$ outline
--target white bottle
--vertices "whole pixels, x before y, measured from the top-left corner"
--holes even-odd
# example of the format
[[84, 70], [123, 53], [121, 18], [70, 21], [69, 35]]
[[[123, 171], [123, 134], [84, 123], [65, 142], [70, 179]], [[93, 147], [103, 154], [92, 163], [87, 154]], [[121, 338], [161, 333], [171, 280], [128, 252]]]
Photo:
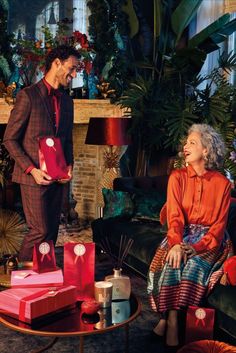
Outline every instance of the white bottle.
[[113, 269], [114, 273], [115, 274], [111, 275], [105, 277], [105, 281], [108, 281], [113, 283], [112, 297], [112, 300], [128, 300], [130, 296], [131, 292], [131, 285], [130, 278], [127, 276], [121, 274], [122, 269]]

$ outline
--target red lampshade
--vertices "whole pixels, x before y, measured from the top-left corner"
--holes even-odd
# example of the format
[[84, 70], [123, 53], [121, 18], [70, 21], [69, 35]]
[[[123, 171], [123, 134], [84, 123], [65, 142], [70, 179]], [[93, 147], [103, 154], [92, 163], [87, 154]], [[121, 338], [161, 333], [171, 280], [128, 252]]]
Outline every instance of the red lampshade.
[[90, 118], [87, 134], [85, 142], [86, 144], [99, 145], [113, 145], [117, 146], [128, 145], [132, 142], [129, 134], [127, 132], [130, 126], [131, 120], [130, 118], [118, 117], [107, 117], [105, 118], [99, 117], [97, 118]]

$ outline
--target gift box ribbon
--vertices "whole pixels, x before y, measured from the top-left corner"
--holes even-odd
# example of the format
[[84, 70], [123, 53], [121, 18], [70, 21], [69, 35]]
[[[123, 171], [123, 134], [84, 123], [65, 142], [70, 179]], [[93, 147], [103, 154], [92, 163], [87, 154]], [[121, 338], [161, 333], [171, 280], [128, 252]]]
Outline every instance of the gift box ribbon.
[[41, 259], [40, 257], [40, 262], [43, 263], [45, 255], [47, 257], [49, 261], [51, 261], [51, 257], [49, 253], [45, 254], [42, 254]]
[[203, 325], [201, 326], [205, 327], [206, 325], [204, 319], [197, 319], [195, 323], [196, 325], [197, 326]]
[[46, 295], [46, 294], [49, 296], [53, 296], [57, 294], [57, 291], [55, 290], [51, 290], [45, 289], [33, 294], [26, 296], [20, 300], [19, 313], [19, 320], [21, 321], [25, 321], [26, 317], [26, 305], [28, 301], [36, 299]]

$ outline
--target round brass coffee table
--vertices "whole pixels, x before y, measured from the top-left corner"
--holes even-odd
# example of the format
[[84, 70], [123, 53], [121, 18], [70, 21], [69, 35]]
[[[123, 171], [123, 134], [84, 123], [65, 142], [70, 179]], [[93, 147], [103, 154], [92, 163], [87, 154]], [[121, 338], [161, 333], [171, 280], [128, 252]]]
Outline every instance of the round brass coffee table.
[[84, 353], [84, 336], [88, 336], [97, 334], [101, 334], [122, 327], [125, 329], [125, 348], [124, 352], [128, 353], [129, 349], [129, 323], [133, 321], [139, 314], [141, 310], [141, 304], [139, 299], [133, 294], [131, 294], [130, 299], [121, 301], [113, 301], [111, 307], [109, 308], [100, 309], [96, 315], [90, 316], [81, 313], [80, 307], [80, 303], [77, 303], [76, 307], [66, 311], [61, 312], [55, 315], [51, 315], [30, 325], [13, 318], [4, 314], [0, 313], [0, 322], [5, 326], [11, 329], [25, 334], [48, 337], [53, 337], [53, 339], [48, 345], [30, 353], [38, 353], [43, 352], [53, 346], [59, 337], [64, 337], [79, 336], [79, 353]]

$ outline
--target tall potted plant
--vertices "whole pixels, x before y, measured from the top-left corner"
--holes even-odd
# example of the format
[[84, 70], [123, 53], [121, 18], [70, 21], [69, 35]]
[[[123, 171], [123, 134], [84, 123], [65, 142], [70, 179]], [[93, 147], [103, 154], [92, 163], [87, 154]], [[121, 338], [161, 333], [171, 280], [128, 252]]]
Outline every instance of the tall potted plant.
[[[223, 133], [227, 144], [231, 149], [229, 153], [234, 149], [232, 142], [234, 138], [234, 124], [232, 120], [232, 114], [235, 104], [235, 89], [228, 84], [225, 74], [236, 68], [236, 55], [223, 53], [219, 58], [219, 67], [208, 75], [203, 76], [199, 75], [208, 53], [219, 49], [218, 44], [222, 42], [232, 33], [236, 30], [236, 20], [230, 21], [230, 14], [225, 14], [190, 39], [187, 35], [187, 27], [196, 14], [202, 0], [190, 1], [186, 0], [176, 1], [170, 1], [154, 0], [153, 33], [152, 57], [144, 57], [142, 62], [137, 63], [139, 74], [130, 84], [130, 88], [124, 92], [118, 103], [123, 107], [130, 108], [133, 124], [130, 132], [138, 142], [138, 157], [136, 175], [146, 174], [148, 162], [153, 151], [163, 151], [170, 149], [176, 154], [179, 142], [191, 124], [198, 122], [205, 122], [213, 125]], [[234, 162], [227, 157], [227, 167], [236, 173]], [[205, 89], [199, 90], [199, 84], [205, 82]], [[141, 163], [138, 162], [141, 155]]]

